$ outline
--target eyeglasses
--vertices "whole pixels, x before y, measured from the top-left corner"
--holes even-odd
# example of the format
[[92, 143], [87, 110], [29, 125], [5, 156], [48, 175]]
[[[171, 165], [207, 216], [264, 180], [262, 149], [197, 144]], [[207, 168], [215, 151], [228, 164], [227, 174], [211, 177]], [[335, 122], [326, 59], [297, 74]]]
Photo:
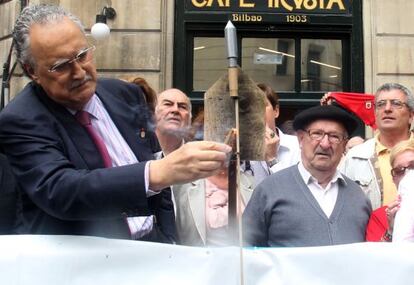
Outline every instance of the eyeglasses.
[[65, 59], [61, 60], [53, 65], [47, 72], [65, 73], [70, 71], [72, 67], [72, 63], [77, 62], [81, 63], [79, 64], [84, 64], [92, 60], [93, 56], [93, 51], [97, 48], [93, 45], [91, 46], [86, 48], [80, 51], [76, 56], [71, 59]]
[[395, 109], [400, 109], [404, 107], [402, 106], [408, 106], [406, 103], [401, 101], [397, 99], [390, 99], [386, 100], [380, 100], [375, 103], [376, 110], [377, 109], [383, 109], [386, 107], [388, 100], [390, 103], [391, 107]]
[[404, 167], [396, 167], [391, 170], [391, 175], [394, 177], [400, 177], [404, 175], [406, 170], [409, 169], [414, 169], [414, 161], [411, 161], [408, 166]]
[[327, 133], [329, 132], [325, 132], [322, 130], [308, 130], [306, 131], [311, 139], [312, 140], [320, 142], [327, 134], [329, 142], [333, 144], [338, 144], [343, 141], [347, 139], [347, 138], [344, 134], [333, 132]]

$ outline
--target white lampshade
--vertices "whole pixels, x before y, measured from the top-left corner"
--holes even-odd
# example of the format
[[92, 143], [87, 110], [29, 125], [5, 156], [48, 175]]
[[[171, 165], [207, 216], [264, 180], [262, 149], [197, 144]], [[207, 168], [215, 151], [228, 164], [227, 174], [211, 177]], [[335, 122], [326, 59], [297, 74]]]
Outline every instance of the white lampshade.
[[91, 31], [92, 37], [97, 40], [102, 40], [106, 39], [109, 35], [110, 34], [110, 30], [107, 24], [98, 22], [92, 26]]

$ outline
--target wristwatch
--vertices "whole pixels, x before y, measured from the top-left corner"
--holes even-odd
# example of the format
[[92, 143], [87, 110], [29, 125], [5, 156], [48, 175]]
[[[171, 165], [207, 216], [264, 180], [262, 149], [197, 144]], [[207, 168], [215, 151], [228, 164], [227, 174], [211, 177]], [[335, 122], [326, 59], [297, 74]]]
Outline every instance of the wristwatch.
[[276, 158], [278, 157], [276, 157], [272, 159], [268, 161], [267, 160], [267, 165], [270, 167], [272, 167], [280, 161]]

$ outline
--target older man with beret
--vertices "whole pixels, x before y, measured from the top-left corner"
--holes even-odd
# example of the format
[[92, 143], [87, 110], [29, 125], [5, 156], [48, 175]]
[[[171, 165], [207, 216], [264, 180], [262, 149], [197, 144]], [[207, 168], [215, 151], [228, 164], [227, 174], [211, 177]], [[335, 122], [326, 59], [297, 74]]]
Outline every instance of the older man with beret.
[[280, 171], [266, 178], [255, 190], [243, 216], [243, 228], [245, 241], [248, 245], [259, 246], [319, 246], [352, 243], [365, 241], [365, 229], [371, 210], [370, 202], [357, 184], [339, 172], [337, 168], [343, 154], [349, 134], [355, 130], [357, 123], [348, 113], [335, 106], [316, 106], [302, 112], [296, 116], [293, 125], [297, 133], [301, 151], [301, 160], [298, 164]]

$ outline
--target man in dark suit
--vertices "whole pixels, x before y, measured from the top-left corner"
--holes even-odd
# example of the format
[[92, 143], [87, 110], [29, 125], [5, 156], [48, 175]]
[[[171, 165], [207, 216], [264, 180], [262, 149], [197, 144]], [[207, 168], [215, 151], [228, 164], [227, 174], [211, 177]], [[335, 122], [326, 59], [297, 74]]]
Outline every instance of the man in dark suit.
[[82, 25], [78, 19], [58, 6], [38, 5], [25, 8], [17, 21], [13, 35], [18, 59], [25, 72], [33, 81], [0, 113], [0, 139], [1, 145], [9, 159], [21, 190], [20, 204], [22, 224], [21, 233], [90, 235], [117, 238], [145, 239], [155, 241], [175, 241], [174, 217], [170, 194], [166, 188], [173, 184], [184, 183], [216, 173], [222, 166], [230, 149], [226, 145], [210, 142], [191, 143], [183, 146], [163, 159], [153, 161], [153, 133], [147, 129], [148, 118], [141, 90], [135, 85], [111, 79], [98, 80], [95, 66], [92, 59], [95, 47], [88, 44]]

